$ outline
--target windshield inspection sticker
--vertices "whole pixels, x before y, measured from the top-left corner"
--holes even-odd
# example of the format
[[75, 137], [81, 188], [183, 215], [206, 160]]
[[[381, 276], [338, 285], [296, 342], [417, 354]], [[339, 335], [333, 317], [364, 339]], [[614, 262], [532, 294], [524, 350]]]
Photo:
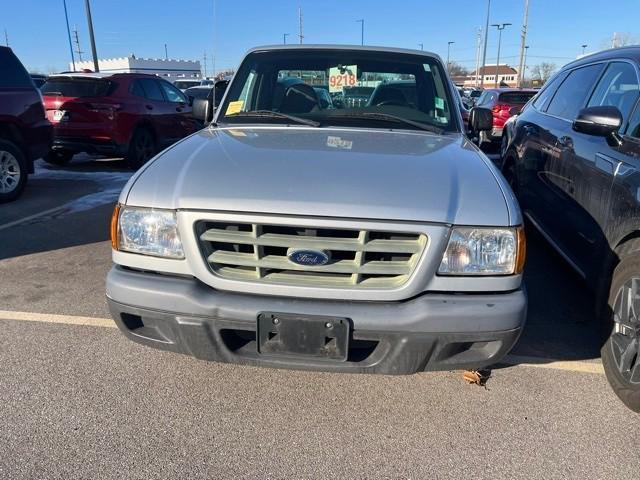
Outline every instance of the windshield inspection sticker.
[[232, 115], [241, 111], [245, 102], [242, 100], [237, 100], [239, 101], [234, 101], [230, 102], [226, 110], [225, 115]]
[[443, 111], [445, 107], [443, 99], [439, 97], [435, 97], [435, 107], [438, 109], [442, 109]]

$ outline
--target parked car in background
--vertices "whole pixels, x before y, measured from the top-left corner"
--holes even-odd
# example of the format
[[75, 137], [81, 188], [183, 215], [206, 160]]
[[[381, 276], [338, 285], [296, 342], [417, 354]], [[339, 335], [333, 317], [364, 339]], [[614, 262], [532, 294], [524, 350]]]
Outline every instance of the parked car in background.
[[9, 47], [0, 47], [0, 203], [15, 200], [24, 190], [28, 175], [34, 172], [33, 161], [48, 153], [52, 137], [52, 127], [46, 118], [42, 97], [28, 73]]
[[503, 170], [518, 196], [525, 214], [584, 280], [597, 304], [597, 310], [602, 317], [606, 341], [601, 351], [603, 364], [611, 386], [623, 402], [636, 412], [640, 412], [640, 85], [638, 74], [640, 65], [640, 47], [626, 47], [589, 55], [567, 65], [545, 85], [536, 98], [526, 106], [514, 121], [512, 138], [503, 159]]
[[[207, 123], [211, 121], [216, 108], [220, 105], [229, 82], [226, 80], [220, 80], [215, 82], [215, 99], [214, 96], [214, 88], [213, 84], [204, 86], [191, 87], [185, 90], [184, 92], [191, 106], [196, 99], [206, 99], [211, 101], [211, 112], [210, 116], [205, 123]], [[203, 125], [198, 119], [194, 119], [202, 125]]]
[[30, 73], [30, 76], [34, 84], [37, 88], [40, 88], [46, 81], [48, 77], [47, 75]]
[[[157, 156], [122, 192], [112, 220], [113, 267], [106, 280], [107, 298], [114, 321], [129, 339], [149, 346], [194, 355], [201, 359], [276, 367], [359, 373], [407, 374], [425, 370], [477, 368], [498, 362], [515, 345], [526, 319], [526, 295], [521, 286], [525, 251], [521, 212], [508, 186], [493, 164], [466, 138], [458, 108], [459, 101], [440, 58], [427, 52], [380, 47], [284, 46], [256, 48], [248, 53], [231, 82], [212, 125]], [[321, 108], [312, 82], [319, 71], [329, 75], [345, 64], [360, 76], [389, 79], [384, 88], [377, 89], [372, 102], [343, 108]], [[471, 120], [477, 130], [491, 129], [491, 116], [478, 113]], [[196, 112], [207, 101], [194, 100]], [[286, 78], [292, 71], [301, 73], [299, 78]]]
[[467, 95], [469, 100], [469, 106], [471, 107], [475, 106], [476, 103], [478, 98], [482, 95], [483, 90], [481, 89], [471, 89]]
[[532, 97], [536, 95], [537, 90], [527, 89], [499, 88], [497, 89], [485, 89], [477, 100], [475, 106], [485, 108], [492, 111], [493, 119], [493, 128], [489, 131], [480, 133], [479, 142], [481, 148], [485, 148], [500, 141], [502, 137], [502, 131], [505, 123], [510, 117], [518, 112]]
[[177, 79], [172, 82], [174, 86], [184, 92], [187, 89], [192, 87], [206, 85], [210, 84], [210, 81], [205, 81], [208, 83], [203, 83], [203, 80], [199, 79]]
[[[214, 84], [198, 86], [188, 88], [183, 92], [188, 99], [190, 104], [192, 104], [195, 98], [204, 99], [209, 98], [213, 99], [214, 91]], [[215, 84], [215, 104], [219, 105], [223, 97], [229, 82], [225, 80], [218, 80]]]
[[45, 159], [53, 164], [66, 164], [75, 153], [84, 152], [125, 157], [130, 168], [138, 168], [161, 149], [192, 133], [197, 129], [187, 97], [172, 84], [156, 76], [143, 74], [72, 73], [51, 76], [42, 88], [47, 117], [54, 126], [54, 138], [51, 150]]

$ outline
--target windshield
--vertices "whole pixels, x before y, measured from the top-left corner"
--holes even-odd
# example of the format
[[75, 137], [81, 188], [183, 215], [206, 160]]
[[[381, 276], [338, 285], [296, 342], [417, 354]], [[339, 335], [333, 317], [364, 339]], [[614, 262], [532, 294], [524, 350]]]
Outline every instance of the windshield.
[[[279, 51], [255, 52], [247, 57], [236, 74], [224, 103], [219, 110], [217, 123], [270, 123], [291, 124], [291, 116], [316, 122], [321, 126], [347, 126], [373, 128], [421, 129], [419, 124], [436, 127], [438, 131], [456, 131], [455, 106], [442, 68], [437, 60], [428, 56], [384, 52], [312, 49], [284, 49]], [[287, 115], [266, 115], [267, 111]], [[329, 94], [330, 102], [323, 90]]]

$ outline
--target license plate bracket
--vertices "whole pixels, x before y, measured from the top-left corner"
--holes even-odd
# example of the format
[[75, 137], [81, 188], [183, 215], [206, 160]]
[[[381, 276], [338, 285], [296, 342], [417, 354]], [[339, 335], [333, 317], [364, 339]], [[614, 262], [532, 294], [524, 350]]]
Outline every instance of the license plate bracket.
[[258, 315], [257, 327], [258, 353], [266, 355], [282, 355], [299, 356], [343, 361], [347, 360], [350, 326], [350, 322], [348, 318], [269, 312], [263, 312]]

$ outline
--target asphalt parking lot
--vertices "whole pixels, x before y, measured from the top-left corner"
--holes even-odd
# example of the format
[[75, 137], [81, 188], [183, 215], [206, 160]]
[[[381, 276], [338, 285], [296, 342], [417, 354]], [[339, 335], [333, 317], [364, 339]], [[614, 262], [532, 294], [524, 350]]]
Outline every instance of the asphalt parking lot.
[[0, 425], [0, 478], [495, 478], [636, 478], [640, 464], [637, 442], [640, 419], [619, 402], [605, 380], [599, 358], [598, 329], [590, 314], [591, 297], [574, 275], [534, 232], [530, 232], [526, 282], [530, 303], [527, 327], [518, 345], [503, 365], [495, 366], [485, 388], [464, 384], [460, 372], [438, 372], [399, 377], [281, 371], [202, 362], [185, 356], [152, 350], [126, 340], [111, 323], [104, 298], [104, 278], [111, 265], [108, 226], [112, 206], [130, 174], [121, 161], [80, 158], [62, 169], [40, 163], [22, 198], [0, 208]]

